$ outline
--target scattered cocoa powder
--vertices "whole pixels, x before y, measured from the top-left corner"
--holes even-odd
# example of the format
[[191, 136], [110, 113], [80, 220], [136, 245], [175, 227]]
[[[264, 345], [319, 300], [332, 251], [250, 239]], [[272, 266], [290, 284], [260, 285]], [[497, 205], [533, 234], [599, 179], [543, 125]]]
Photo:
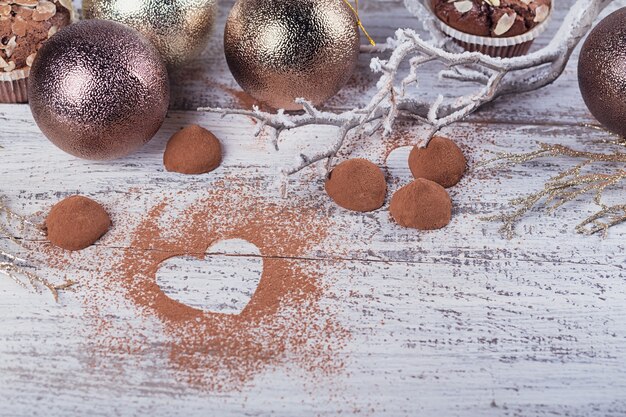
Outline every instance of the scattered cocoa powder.
[[382, 150], [385, 160], [389, 158], [390, 154], [397, 149], [403, 147], [414, 146], [419, 140], [416, 133], [412, 131], [412, 126], [407, 126], [405, 122], [399, 121], [398, 126], [392, 133], [383, 143], [384, 149]]
[[173, 135], [167, 144], [163, 159], [165, 167], [168, 171], [191, 175], [196, 175], [208, 173], [216, 169], [222, 163], [222, 148], [219, 140], [209, 131], [197, 125], [192, 125], [185, 128]]
[[[225, 182], [203, 200], [194, 203], [175, 221], [162, 223], [170, 208], [168, 204], [157, 206], [137, 229], [131, 247], [151, 248], [148, 252], [128, 250], [121, 265], [122, 282], [131, 301], [146, 311], [150, 311], [161, 320], [170, 339], [170, 361], [176, 372], [188, 382], [219, 390], [239, 387], [263, 369], [283, 361], [288, 352], [307, 368], [333, 371], [339, 364], [332, 359], [346, 332], [318, 303], [324, 292], [320, 282], [319, 265], [302, 261], [307, 249], [324, 239], [330, 227], [328, 218], [315, 207], [287, 202], [283, 205], [264, 203], [262, 199], [251, 198], [244, 185], [233, 179]], [[263, 273], [258, 287], [250, 302], [240, 315], [205, 312], [180, 303], [167, 296], [156, 282], [157, 272], [163, 262], [173, 257], [204, 253], [217, 241], [236, 238], [247, 240], [259, 248], [264, 259]]]
[[[301, 368], [308, 372], [312, 382], [341, 371], [344, 361], [336, 355], [343, 349], [350, 334], [338, 321], [336, 306], [321, 302], [328, 294], [329, 275], [325, 271], [333, 266], [332, 261], [308, 260], [316, 247], [326, 240], [334, 225], [331, 218], [316, 203], [287, 200], [276, 203], [265, 200], [266, 187], [250, 179], [226, 178], [214, 181], [201, 200], [183, 202], [184, 192], [165, 193], [164, 200], [153, 206], [139, 221], [121, 218], [112, 238], [118, 248], [100, 251], [96, 257], [85, 258], [81, 252], [63, 254], [53, 248], [42, 248], [49, 264], [63, 272], [77, 263], [93, 272], [94, 280], [87, 277], [81, 280], [86, 316], [91, 322], [85, 348], [89, 355], [89, 364], [96, 372], [118, 363], [121, 355], [125, 362], [153, 363], [154, 359], [168, 358], [165, 367], [179, 382], [200, 390], [221, 391], [240, 390], [262, 371], [281, 366]], [[263, 258], [263, 271], [257, 290], [241, 314], [236, 315], [205, 311], [185, 305], [169, 297], [157, 284], [158, 271], [166, 260], [180, 256], [203, 257], [218, 241], [243, 238], [258, 247]], [[133, 224], [130, 232], [125, 223]]]
[[45, 221], [45, 228], [47, 232], [47, 238], [52, 244], [63, 249], [74, 251], [82, 250], [92, 245], [106, 233], [111, 225], [111, 221], [109, 216], [105, 209], [98, 203], [88, 198], [76, 195], [67, 198], [56, 204], [50, 211]]
[[414, 147], [411, 152], [409, 158], [409, 166], [415, 178], [424, 178], [435, 182], [446, 188], [450, 188], [458, 183], [465, 173], [467, 165], [467, 161], [462, 151], [452, 140], [442, 137], [434, 137], [425, 148]]
[[365, 159], [358, 158], [345, 161], [334, 168], [325, 184], [326, 193], [340, 206], [346, 209], [361, 212], [369, 212], [379, 209], [383, 205], [385, 200], [387, 187], [385, 177], [381, 169], [371, 162]]
[[442, 228], [449, 224], [451, 217], [452, 205], [451, 200], [446, 190], [440, 185], [432, 181], [419, 178], [396, 192], [391, 199], [390, 208], [390, 212], [395, 221], [402, 226], [422, 230], [433, 230]]

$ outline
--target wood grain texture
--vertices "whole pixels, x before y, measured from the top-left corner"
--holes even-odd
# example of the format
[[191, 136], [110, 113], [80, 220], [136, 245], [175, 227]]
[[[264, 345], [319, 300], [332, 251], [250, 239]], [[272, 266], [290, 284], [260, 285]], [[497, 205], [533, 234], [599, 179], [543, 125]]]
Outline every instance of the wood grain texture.
[[[626, 242], [626, 226], [618, 226], [605, 238], [575, 235], [572, 228], [595, 207], [583, 201], [565, 206], [554, 215], [532, 213], [520, 224], [518, 237], [507, 241], [498, 234], [498, 225], [481, 220], [482, 216], [507, 210], [508, 200], [536, 190], [568, 160], [549, 160], [503, 170], [473, 170], [452, 192], [455, 218], [445, 230], [423, 233], [399, 228], [390, 220], [387, 208], [367, 215], [350, 213], [335, 206], [323, 193], [323, 167], [314, 167], [290, 179], [288, 199], [311, 203], [333, 220], [329, 236], [303, 254], [282, 250], [256, 251], [254, 247], [231, 242], [209, 248], [204, 260], [178, 260], [161, 270], [163, 286], [174, 297], [210, 310], [235, 308], [248, 293], [247, 284], [262, 263], [275, 258], [290, 259], [323, 271], [329, 290], [322, 303], [332, 308], [352, 337], [335, 359], [345, 365], [335, 374], [312, 377], [289, 360], [258, 375], [238, 391], [214, 392], [181, 382], [167, 369], [168, 345], [157, 339], [138, 360], [112, 354], [96, 367], [89, 352], [91, 311], [84, 303], [92, 295], [87, 284], [63, 295], [59, 304], [2, 279], [0, 283], [0, 416], [174, 416], [311, 416], [364, 415], [381, 416], [626, 416]], [[131, 245], [130, 229], [166, 195], [175, 195], [181, 207], [202, 197], [206, 191], [236, 177], [255, 186], [264, 200], [281, 204], [276, 169], [292, 162], [295, 154], [324, 144], [333, 130], [311, 128], [287, 136], [278, 154], [253, 134], [255, 126], [246, 118], [224, 118], [192, 111], [196, 106], [233, 104], [235, 84], [224, 65], [218, 36], [200, 61], [175, 76], [173, 107], [161, 132], [141, 152], [118, 161], [96, 163], [77, 160], [54, 148], [38, 131], [26, 106], [0, 105], [0, 188], [16, 211], [26, 214], [43, 213], [61, 198], [78, 192], [96, 199], [111, 211], [116, 228], [94, 247], [82, 252], [67, 269], [38, 266], [36, 271], [58, 281], [66, 274], [85, 284], [102, 279], [106, 270], [88, 259], [117, 259], [121, 248]], [[579, 125], [592, 120], [577, 91], [575, 56], [561, 80], [541, 91], [503, 99], [443, 133], [461, 143], [473, 167], [492, 152], [533, 150], [538, 141], [567, 144], [577, 148], [603, 150], [602, 133]], [[191, 122], [210, 128], [225, 143], [224, 165], [208, 176], [186, 177], [165, 172], [162, 165], [163, 146], [171, 134]], [[345, 152], [373, 160], [386, 170], [391, 192], [410, 181], [407, 159], [410, 148], [425, 132], [420, 126], [404, 123], [393, 137], [352, 137]], [[399, 26], [418, 26], [397, 1], [369, 1], [363, 7], [363, 22], [379, 41]], [[356, 78], [330, 105], [333, 109], [349, 108], [366, 99], [374, 78], [367, 72], [365, 55]], [[132, 306], [109, 312], [115, 323], [148, 332], [160, 330], [156, 323], [136, 321]], [[425, 95], [447, 90], [446, 83], [435, 80], [422, 84]], [[240, 282], [224, 287], [224, 280], [242, 271], [248, 271]], [[18, 239], [37, 240], [36, 235], [15, 231]], [[232, 2], [223, 2], [219, 28]], [[618, 198], [626, 191], [620, 187], [608, 198]], [[557, 16], [564, 14], [568, 2], [562, 1]]]

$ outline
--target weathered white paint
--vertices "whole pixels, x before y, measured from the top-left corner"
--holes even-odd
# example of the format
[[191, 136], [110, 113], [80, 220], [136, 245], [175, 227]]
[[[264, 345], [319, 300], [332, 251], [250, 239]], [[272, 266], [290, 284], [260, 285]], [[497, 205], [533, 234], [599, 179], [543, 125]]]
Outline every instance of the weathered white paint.
[[[236, 240], [220, 241], [209, 249], [209, 255], [202, 257], [177, 257], [169, 259], [162, 264], [157, 275], [157, 283], [169, 297], [189, 306], [206, 311], [230, 314], [239, 314], [248, 304], [258, 286], [263, 269], [263, 260], [260, 252], [256, 246], [244, 240]], [[214, 253], [219, 255], [210, 255]]]
[[[503, 171], [474, 171], [451, 192], [456, 209], [452, 225], [441, 231], [421, 233], [396, 227], [385, 209], [368, 215], [349, 213], [332, 205], [323, 192], [322, 167], [303, 172], [291, 180], [289, 198], [312, 201], [337, 222], [330, 237], [300, 261], [325, 271], [332, 295], [323, 301], [338, 311], [340, 322], [352, 332], [352, 339], [338, 357], [346, 367], [336, 375], [315, 380], [290, 363], [259, 375], [240, 392], [210, 392], [181, 383], [166, 368], [167, 346], [156, 343], [140, 361], [107, 356], [105, 365], [93, 367], [86, 347], [90, 343], [84, 299], [94, 296], [84, 286], [63, 295], [58, 305], [45, 295], [35, 295], [6, 280], [0, 280], [0, 416], [171, 415], [267, 416], [352, 415], [393, 416], [626, 416], [626, 242], [626, 226], [616, 227], [607, 238], [578, 236], [571, 230], [594, 207], [585, 203], [566, 205], [554, 215], [532, 214], [520, 224], [520, 236], [510, 241], [500, 238], [497, 225], [481, 221], [483, 215], [505, 210], [507, 200], [538, 189], [560, 167], [553, 161], [544, 161]], [[77, 160], [55, 149], [38, 131], [27, 107], [0, 105], [0, 188], [17, 211], [27, 214], [43, 212], [64, 196], [78, 192], [96, 198], [110, 210], [117, 227], [97, 245], [76, 257], [78, 267], [63, 271], [41, 268], [37, 271], [57, 280], [63, 272], [85, 283], [102, 278], [89, 258], [119, 256], [117, 247], [131, 242], [126, 232], [164, 195], [178, 195], [181, 206], [200, 198], [205, 190], [231, 174], [256, 183], [268, 200], [280, 202], [276, 177], [277, 167], [290, 163], [296, 152], [326, 141], [330, 131], [311, 129], [287, 137], [280, 153], [274, 153], [262, 140], [253, 138], [254, 126], [248, 119], [225, 118], [188, 111], [198, 105], [227, 105], [232, 99], [214, 83], [235, 87], [220, 54], [218, 39], [204, 59], [176, 79], [174, 106], [163, 129], [141, 152], [117, 162], [96, 163]], [[545, 90], [504, 99], [444, 133], [462, 143], [473, 164], [493, 151], [529, 151], [537, 141], [568, 144], [583, 149], [605, 149], [599, 132], [577, 126], [579, 122], [592, 121], [576, 88], [575, 57], [563, 78]], [[172, 275], [176, 262], [162, 267], [161, 277], [171, 296], [212, 309], [224, 308], [210, 296], [224, 286], [220, 280], [239, 270], [257, 271], [262, 259], [254, 249], [232, 244], [212, 247], [204, 262], [193, 261], [186, 274]], [[164, 172], [161, 159], [165, 141], [174, 131], [191, 122], [203, 124], [224, 141], [225, 165], [210, 175], [190, 178]], [[350, 155], [369, 157], [387, 170], [391, 191], [411, 180], [406, 161], [409, 147], [401, 147], [387, 156], [383, 138], [366, 136], [350, 140]], [[412, 24], [397, 1], [365, 2], [362, 19], [378, 40], [392, 33], [393, 27]], [[335, 108], [351, 106], [369, 92], [365, 56], [357, 79], [331, 103]], [[121, 325], [149, 331], [156, 323], [133, 321], [132, 306], [110, 312]], [[425, 132], [407, 123], [391, 141], [407, 146]], [[442, 90], [444, 82], [422, 83], [425, 94]], [[221, 279], [207, 280], [203, 293], [185, 288], [197, 287], [202, 276]], [[245, 280], [234, 286], [237, 292], [250, 293]], [[294, 256], [272, 251], [262, 256]], [[612, 197], [619, 198], [625, 191], [620, 187]], [[222, 25], [229, 2], [220, 13]]]

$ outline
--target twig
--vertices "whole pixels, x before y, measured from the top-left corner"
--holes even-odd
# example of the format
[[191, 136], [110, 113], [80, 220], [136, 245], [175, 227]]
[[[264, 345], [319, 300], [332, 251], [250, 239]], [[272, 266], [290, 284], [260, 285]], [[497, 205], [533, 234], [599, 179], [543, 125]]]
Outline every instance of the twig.
[[[4, 250], [0, 249], [0, 274], [9, 278], [24, 288], [31, 288], [40, 293], [42, 288], [46, 288], [53, 295], [54, 300], [58, 302], [59, 296], [59, 291], [67, 289], [76, 283], [70, 280], [66, 280], [61, 284], [54, 284], [42, 277], [27, 270], [27, 261]], [[2, 198], [0, 198], [0, 242], [3, 237], [12, 243], [22, 246], [21, 242], [9, 231], [8, 223], [15, 220], [23, 228], [29, 227], [38, 230], [39, 233], [43, 233], [37, 226], [24, 217], [17, 214], [4, 205]]]
[[553, 212], [567, 203], [584, 196], [591, 196], [594, 203], [599, 206], [600, 210], [582, 221], [576, 228], [576, 232], [588, 235], [602, 232], [606, 235], [611, 227], [626, 221], [626, 204], [618, 204], [610, 207], [603, 202], [603, 195], [607, 189], [626, 182], [626, 170], [622, 168], [614, 169], [608, 172], [583, 172], [596, 164], [621, 164], [626, 163], [626, 153], [619, 152], [609, 153], [600, 153], [576, 150], [566, 146], [541, 143], [538, 150], [519, 154], [500, 153], [495, 158], [482, 162], [479, 166], [494, 164], [500, 167], [524, 163], [546, 157], [564, 157], [581, 161], [572, 168], [564, 170], [546, 182], [543, 189], [521, 198], [511, 201], [513, 211], [488, 217], [484, 220], [502, 222], [503, 224], [500, 230], [506, 237], [511, 238], [515, 235], [515, 227], [520, 220], [533, 209], [542, 206], [549, 213]]
[[621, 223], [626, 222], [626, 205], [616, 205], [603, 208], [599, 211], [582, 222], [576, 227], [576, 231], [582, 234], [589, 235], [601, 232], [606, 236], [610, 228]]

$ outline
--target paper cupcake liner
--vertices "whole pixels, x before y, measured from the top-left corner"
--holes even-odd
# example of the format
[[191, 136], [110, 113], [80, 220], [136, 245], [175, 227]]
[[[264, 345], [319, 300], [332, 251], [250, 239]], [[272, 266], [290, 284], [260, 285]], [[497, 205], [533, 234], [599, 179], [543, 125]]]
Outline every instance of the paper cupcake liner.
[[462, 32], [448, 25], [439, 19], [435, 19], [441, 30], [458, 44], [466, 50], [472, 52], [480, 52], [490, 56], [506, 58], [521, 56], [528, 52], [535, 38], [545, 31], [551, 18], [554, 7], [554, 0], [551, 5], [549, 14], [545, 20], [529, 31], [523, 34], [511, 37], [498, 38], [496, 37], [486, 37], [474, 35]]
[[474, 44], [465, 42], [455, 39], [452, 40], [468, 52], [479, 52], [493, 57], [508, 58], [516, 57], [524, 55], [528, 53], [534, 41], [532, 40], [514, 45], [500, 47], [502, 46], [493, 46]]
[[28, 79], [30, 71], [30, 67], [24, 69], [16, 70], [6, 73], [4, 72], [0, 73], [0, 103], [28, 103]]

